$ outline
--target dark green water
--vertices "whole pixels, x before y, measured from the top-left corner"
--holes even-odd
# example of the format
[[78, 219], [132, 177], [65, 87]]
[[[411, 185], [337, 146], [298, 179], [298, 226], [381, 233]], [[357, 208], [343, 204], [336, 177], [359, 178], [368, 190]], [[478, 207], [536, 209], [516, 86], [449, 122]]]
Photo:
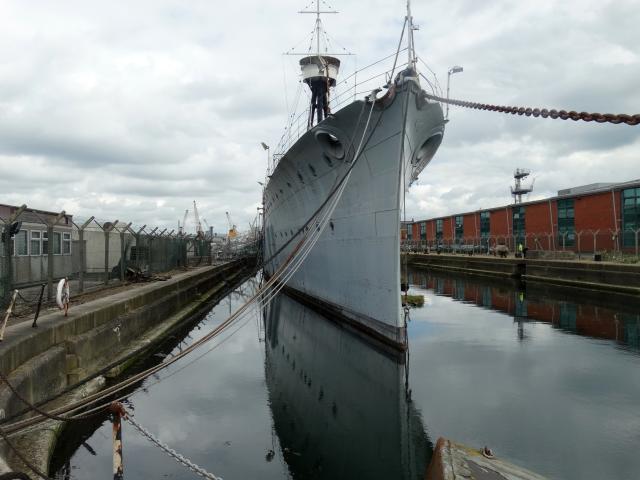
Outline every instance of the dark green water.
[[[414, 272], [410, 276], [413, 293], [425, 294], [425, 307], [411, 310], [409, 324], [410, 350], [407, 358], [395, 358], [368, 346], [345, 331], [283, 295], [264, 312], [256, 311], [236, 333], [213, 342], [219, 346], [189, 366], [189, 357], [159, 375], [130, 396], [128, 405], [140, 423], [194, 462], [226, 479], [422, 478], [435, 440], [441, 435], [477, 448], [487, 444], [501, 457], [554, 479], [636, 479], [640, 471], [640, 317], [633, 309], [596, 304], [567, 293], [532, 290], [521, 286]], [[61, 440], [51, 466], [60, 478], [94, 479], [111, 477], [111, 425], [106, 417], [70, 428]], [[198, 478], [155, 447], [125, 423], [123, 436], [126, 479], [171, 478]], [[179, 336], [149, 361], [178, 350], [212, 329], [240, 304], [256, 284], [249, 282], [210, 312], [186, 337]]]

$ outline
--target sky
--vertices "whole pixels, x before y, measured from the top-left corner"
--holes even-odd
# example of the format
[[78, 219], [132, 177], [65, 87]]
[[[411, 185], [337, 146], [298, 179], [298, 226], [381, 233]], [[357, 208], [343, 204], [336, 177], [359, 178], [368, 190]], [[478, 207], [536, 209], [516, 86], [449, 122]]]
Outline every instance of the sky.
[[[191, 0], [84, 1], [0, 0], [0, 202], [56, 211], [63, 209], [77, 217], [175, 227], [189, 208], [188, 230], [193, 228], [192, 205], [196, 199], [200, 214], [215, 231], [227, 230], [226, 210], [241, 230], [247, 228], [259, 205], [267, 160], [261, 141], [275, 149], [293, 104], [299, 80], [295, 57], [281, 55], [292, 48], [304, 49], [313, 25], [313, 16], [298, 14], [311, 0], [283, 0], [279, 2]], [[413, 2], [416, 52], [445, 86], [449, 67], [460, 64], [465, 70], [451, 77], [451, 97], [486, 103], [609, 113], [640, 113], [639, 2], [630, 0], [543, 0], [529, 1], [425, 0]], [[522, 117], [451, 107], [443, 144], [407, 196], [406, 218], [428, 218], [511, 203], [509, 188], [515, 168], [530, 168], [536, 186], [529, 200], [555, 195], [558, 189], [591, 183], [640, 179], [640, 126], [612, 125]], [[343, 58], [343, 75], [395, 51], [406, 9], [403, 0], [326, 0], [339, 14], [325, 16], [324, 23], [333, 47], [356, 55]]]

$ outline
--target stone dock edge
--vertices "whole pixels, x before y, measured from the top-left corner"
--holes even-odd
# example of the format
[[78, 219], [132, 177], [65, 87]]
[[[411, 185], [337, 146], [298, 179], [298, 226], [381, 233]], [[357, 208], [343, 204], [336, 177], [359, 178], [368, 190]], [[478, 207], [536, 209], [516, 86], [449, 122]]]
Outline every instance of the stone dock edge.
[[[40, 317], [37, 328], [31, 328], [31, 321], [7, 326], [4, 341], [0, 343], [0, 368], [19, 393], [32, 403], [42, 402], [74, 386], [78, 386], [47, 405], [44, 409], [50, 409], [81, 398], [103, 388], [106, 376], [111, 377], [119, 374], [149, 352], [150, 348], [160, 343], [175, 331], [195, 321], [254, 271], [254, 259], [241, 259], [219, 265], [199, 268], [174, 275], [168, 280], [142, 284], [132, 284], [130, 288], [71, 308], [66, 318], [58, 311]], [[64, 427], [64, 423], [48, 420], [37, 429], [11, 438], [19, 450], [39, 469], [46, 472], [57, 440]], [[3, 384], [0, 388], [0, 415], [6, 420], [23, 410], [26, 406]], [[22, 471], [35, 478], [39, 478], [19, 460], [4, 441], [0, 453], [0, 474], [9, 471]]]

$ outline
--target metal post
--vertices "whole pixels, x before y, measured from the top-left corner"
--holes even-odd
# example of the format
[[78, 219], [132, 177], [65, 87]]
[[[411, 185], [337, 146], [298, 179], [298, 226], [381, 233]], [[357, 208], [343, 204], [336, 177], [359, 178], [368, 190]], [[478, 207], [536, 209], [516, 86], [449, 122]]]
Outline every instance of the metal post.
[[84, 282], [85, 260], [85, 255], [84, 234], [84, 230], [80, 228], [78, 232], [79, 240], [79, 253], [80, 257], [79, 274], [79, 292], [84, 292]]
[[109, 245], [110, 233], [115, 227], [119, 221], [117, 220], [112, 223], [107, 227], [103, 227], [105, 238], [105, 253], [104, 257], [105, 281], [105, 285], [109, 285]]
[[86, 268], [86, 248], [84, 238], [84, 231], [87, 226], [96, 218], [92, 216], [80, 227], [78, 232], [79, 236], [80, 259], [79, 282], [79, 291], [82, 292], [84, 291], [84, 275]]
[[112, 414], [112, 428], [113, 450], [113, 480], [123, 480], [123, 454], [122, 431], [121, 419], [126, 417], [126, 412], [122, 404], [118, 402], [113, 402], [109, 408]]
[[41, 289], [38, 301], [37, 307], [32, 325], [32, 328], [37, 328], [37, 320], [39, 316], [40, 311], [44, 292], [44, 289], [46, 285], [44, 282], [41, 286]]
[[104, 284], [108, 286], [109, 280], [109, 268], [108, 270], [109, 262], [109, 230], [105, 229], [103, 230], [104, 236], [104, 273], [105, 275]]
[[149, 263], [148, 271], [149, 275], [152, 275], [153, 271], [152, 262], [152, 250], [154, 234], [158, 228], [159, 227], [155, 227], [149, 234], [149, 238], [148, 259], [148, 265]]
[[22, 204], [12, 215], [10, 215], [4, 227], [5, 237], [5, 266], [6, 288], [3, 294], [8, 294], [13, 284], [13, 265], [11, 251], [11, 246], [12, 244], [10, 234], [11, 226], [23, 212], [27, 208], [26, 204]]
[[[49, 299], [53, 298], [53, 289], [54, 267], [53, 259], [54, 233], [54, 228], [65, 215], [65, 211], [61, 211], [53, 221], [47, 222], [47, 235], [48, 237], [47, 242], [48, 246], [47, 265], [47, 282], [48, 286], [47, 297]], [[62, 254], [62, 238], [61, 240], [61, 252]]]
[[125, 277], [125, 262], [126, 258], [125, 237], [125, 232], [123, 229], [120, 233], [121, 249], [120, 273], [120, 280], [123, 284], [124, 283]]
[[14, 290], [13, 296], [5, 315], [3, 323], [0, 332], [0, 341], [4, 340], [3, 339], [5, 328], [12, 311], [18, 292], [18, 290]]
[[48, 246], [47, 261], [47, 297], [49, 300], [54, 297], [53, 290], [53, 249], [54, 243], [53, 236], [54, 226], [50, 222], [47, 226], [47, 235], [48, 237], [47, 242]]
[[125, 234], [129, 229], [131, 225], [131, 221], [120, 231], [121, 250], [120, 273], [120, 280], [123, 284], [125, 280], [126, 268], [126, 253], [125, 238]]

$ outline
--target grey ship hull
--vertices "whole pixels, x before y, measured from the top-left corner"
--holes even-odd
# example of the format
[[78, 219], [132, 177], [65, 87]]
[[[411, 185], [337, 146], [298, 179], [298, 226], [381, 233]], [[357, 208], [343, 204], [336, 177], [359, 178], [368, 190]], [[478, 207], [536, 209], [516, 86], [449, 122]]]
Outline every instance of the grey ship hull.
[[[358, 328], [396, 347], [406, 347], [406, 335], [400, 303], [400, 211], [405, 190], [430, 160], [440, 144], [444, 129], [444, 121], [440, 105], [426, 102], [416, 78], [412, 77], [395, 86], [382, 98], [376, 101], [368, 127], [364, 130], [372, 104], [365, 101], [355, 101], [306, 132], [282, 157], [265, 188], [264, 259], [272, 259], [265, 266], [266, 275], [271, 275], [290, 255], [299, 238], [291, 239], [322, 204], [340, 179], [353, 167], [348, 183], [326, 229], [300, 268], [286, 284], [289, 289], [299, 293], [302, 299], [310, 299], [329, 308], [333, 316], [342, 318]], [[360, 139], [364, 138], [362, 152], [352, 165]]]

